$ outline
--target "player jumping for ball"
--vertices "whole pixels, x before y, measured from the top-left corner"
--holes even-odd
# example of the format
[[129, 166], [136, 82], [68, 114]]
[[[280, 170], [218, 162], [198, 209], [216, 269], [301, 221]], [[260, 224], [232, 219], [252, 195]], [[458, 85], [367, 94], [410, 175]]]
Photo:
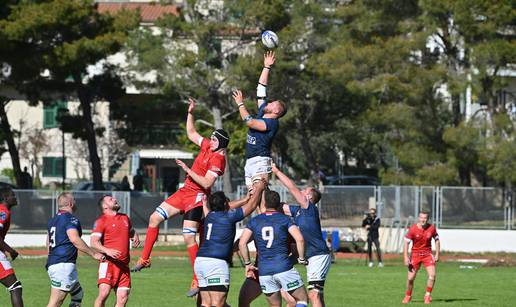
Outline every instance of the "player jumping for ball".
[[[226, 149], [229, 143], [229, 135], [222, 129], [215, 130], [209, 139], [203, 137], [195, 130], [193, 113], [195, 108], [195, 100], [190, 97], [186, 125], [187, 137], [201, 148], [191, 168], [179, 160], [175, 160], [183, 169], [187, 175], [184, 186], [158, 206], [150, 217], [143, 252], [136, 265], [132, 270], [134, 272], [151, 266], [150, 257], [153, 246], [157, 239], [159, 231], [159, 225], [167, 219], [173, 216], [184, 213], [183, 222], [183, 237], [190, 259], [193, 268], [199, 247], [196, 241], [196, 235], [203, 216], [202, 200], [205, 195], [209, 195], [212, 187], [218, 177], [223, 175], [225, 168], [225, 159]], [[187, 295], [192, 297], [198, 293], [198, 282], [194, 272], [191, 288]]]
[[[436, 272], [435, 266], [439, 259], [440, 247], [440, 241], [435, 226], [428, 223], [429, 216], [429, 212], [419, 212], [418, 223], [411, 226], [405, 238], [404, 248], [403, 253], [405, 266], [406, 264], [408, 268], [407, 289], [403, 302], [401, 303], [408, 304], [411, 300], [414, 282], [417, 272], [422, 264], [425, 266], [428, 276], [426, 291], [424, 298], [424, 304], [431, 304], [431, 293], [435, 282]], [[432, 238], [435, 242], [435, 257], [432, 253]], [[410, 259], [408, 255], [408, 249], [410, 242], [412, 242], [412, 246]]]
[[267, 179], [272, 167], [271, 148], [272, 142], [279, 128], [279, 118], [285, 115], [287, 109], [285, 103], [279, 99], [271, 102], [267, 102], [267, 88], [269, 73], [275, 61], [275, 54], [271, 51], [267, 51], [264, 56], [264, 68], [262, 69], [257, 88], [257, 98], [258, 114], [254, 117], [249, 114], [244, 104], [244, 98], [241, 91], [237, 90], [233, 92], [233, 98], [238, 107], [241, 118], [249, 129], [247, 135], [246, 150], [245, 179], [247, 187], [251, 187], [252, 181], [261, 177]]

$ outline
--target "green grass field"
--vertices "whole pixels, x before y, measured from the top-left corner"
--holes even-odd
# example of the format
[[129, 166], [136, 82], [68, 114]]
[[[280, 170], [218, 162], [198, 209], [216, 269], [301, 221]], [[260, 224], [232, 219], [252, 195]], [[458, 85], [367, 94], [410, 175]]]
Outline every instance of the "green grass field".
[[[363, 260], [339, 260], [331, 269], [325, 290], [326, 306], [398, 306], [403, 298], [406, 273], [400, 262], [387, 262], [383, 269], [365, 267]], [[437, 282], [433, 295], [433, 305], [450, 306], [516, 306], [516, 268], [499, 267], [491, 268], [461, 269], [459, 262], [439, 263]], [[153, 258], [153, 268], [132, 275], [132, 289], [128, 306], [194, 306], [194, 300], [187, 298], [184, 294], [189, 286], [191, 275], [190, 264], [186, 258]], [[46, 306], [49, 290], [49, 282], [44, 266], [45, 258], [23, 258], [13, 262], [16, 273], [23, 284], [25, 306]], [[96, 293], [96, 284], [97, 264], [89, 258], [81, 257], [78, 262], [79, 278], [85, 291], [84, 306], [92, 306]], [[232, 284], [228, 301], [230, 305], [237, 306], [238, 291], [243, 279], [243, 268], [233, 268], [232, 272]], [[415, 287], [413, 305], [422, 305], [426, 275], [422, 270]], [[10, 306], [7, 292], [0, 294], [0, 306]], [[262, 295], [253, 306], [266, 306], [265, 299]], [[304, 277], [305, 269], [297, 265]], [[107, 306], [113, 306], [112, 297]], [[68, 306], [69, 298], [64, 305]]]

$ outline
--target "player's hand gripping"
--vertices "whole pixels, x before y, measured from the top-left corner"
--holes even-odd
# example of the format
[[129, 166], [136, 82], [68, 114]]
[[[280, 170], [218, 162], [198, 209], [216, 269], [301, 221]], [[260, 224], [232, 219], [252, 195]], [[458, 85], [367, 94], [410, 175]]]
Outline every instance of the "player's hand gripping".
[[247, 278], [251, 278], [256, 279], [256, 273], [258, 269], [257, 267], [256, 267], [252, 264], [247, 264], [245, 267], [245, 275]]
[[275, 62], [275, 55], [274, 51], [267, 51], [264, 55], [264, 67], [268, 67], [269, 69]]
[[188, 113], [192, 114], [195, 108], [196, 101], [192, 98], [190, 97], [188, 98], [189, 102]]
[[106, 258], [104, 254], [97, 252], [96, 251], [93, 255], [93, 258], [99, 261], [104, 261]]
[[110, 257], [114, 259], [116, 259], [121, 256], [121, 252], [115, 249], [106, 248], [105, 250], [105, 254]]
[[242, 104], [243, 104], [244, 98], [242, 92], [239, 90], [234, 90], [232, 96], [236, 104], [239, 106]]
[[272, 162], [272, 171], [273, 173], [277, 173], [279, 170], [274, 162], [273, 164]]

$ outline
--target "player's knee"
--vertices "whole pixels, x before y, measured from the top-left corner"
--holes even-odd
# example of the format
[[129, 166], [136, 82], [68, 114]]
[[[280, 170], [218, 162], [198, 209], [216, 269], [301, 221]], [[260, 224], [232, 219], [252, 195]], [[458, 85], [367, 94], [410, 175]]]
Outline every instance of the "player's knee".
[[321, 295], [321, 294], [318, 290], [314, 289], [310, 289], [308, 293], [308, 297], [311, 302], [316, 302], [320, 301]]
[[7, 290], [11, 293], [19, 291], [22, 291], [22, 284], [19, 280], [15, 280], [11, 285], [7, 287]]
[[160, 207], [157, 207], [155, 211], [150, 215], [149, 220], [149, 226], [152, 227], [158, 227], [162, 221], [166, 220], [168, 217], [167, 211]]
[[187, 227], [183, 227], [183, 235], [184, 241], [187, 246], [191, 245], [196, 244], [196, 241], [197, 227], [194, 227], [191, 226]]
[[428, 277], [429, 280], [434, 281], [435, 281], [436, 277], [436, 275], [434, 274], [430, 274]]

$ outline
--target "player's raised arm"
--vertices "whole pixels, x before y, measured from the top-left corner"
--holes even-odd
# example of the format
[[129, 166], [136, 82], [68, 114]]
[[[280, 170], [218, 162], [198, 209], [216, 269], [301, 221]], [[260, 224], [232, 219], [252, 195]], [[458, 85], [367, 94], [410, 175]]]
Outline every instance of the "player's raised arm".
[[277, 177], [280, 181], [289, 191], [299, 204], [304, 209], [308, 208], [308, 201], [301, 191], [295, 184], [293, 181], [277, 168], [275, 164], [273, 164], [272, 167], [272, 171]]
[[307, 264], [307, 262], [305, 256], [305, 244], [304, 239], [299, 228], [295, 225], [291, 225], [288, 229], [288, 231], [294, 239], [296, 243], [296, 247], [299, 255], [298, 262], [302, 264]]
[[264, 179], [257, 181], [256, 180], [253, 184], [253, 190], [252, 195], [249, 201], [242, 207], [244, 215], [244, 216], [248, 216], [253, 212], [254, 212], [260, 203], [261, 203], [263, 192], [267, 184]]
[[208, 171], [205, 176], [202, 176], [197, 174], [182, 161], [178, 159], [177, 158], [176, 162], [185, 172], [191, 178], [197, 183], [205, 189], [209, 189], [214, 183], [218, 176], [212, 172]]
[[97, 252], [92, 249], [84, 242], [80, 236], [78, 230], [72, 228], [65, 231], [71, 243], [79, 250], [87, 254], [93, 258], [97, 260], [101, 260], [104, 256], [100, 253]]
[[266, 93], [267, 87], [269, 74], [273, 64], [275, 63], [275, 53], [272, 51], [267, 51], [264, 55], [264, 66], [260, 75], [258, 84], [257, 89], [257, 104], [259, 108], [265, 101], [266, 103], [266, 99], [267, 95]]
[[196, 131], [195, 127], [195, 123], [193, 114], [195, 107], [196, 103], [194, 99], [190, 97], [189, 99], [188, 116], [187, 114], [186, 129], [188, 138], [194, 143], [198, 145], [199, 147], [201, 144], [202, 138], [200, 134]]

